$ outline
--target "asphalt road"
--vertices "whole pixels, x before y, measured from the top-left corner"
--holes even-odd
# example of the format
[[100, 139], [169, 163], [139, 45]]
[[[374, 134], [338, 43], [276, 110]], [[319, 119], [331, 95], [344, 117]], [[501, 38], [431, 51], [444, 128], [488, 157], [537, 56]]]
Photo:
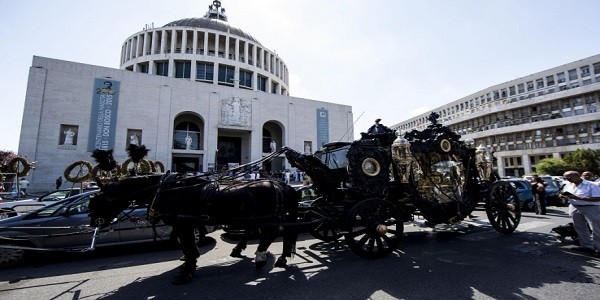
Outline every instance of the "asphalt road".
[[271, 249], [270, 264], [262, 270], [255, 270], [252, 259], [257, 244], [250, 244], [243, 259], [228, 257], [236, 241], [223, 236], [222, 230], [212, 233], [200, 249], [202, 253], [194, 281], [184, 287], [169, 284], [180, 263], [181, 252], [166, 244], [122, 247], [85, 254], [61, 254], [53, 253], [40, 255], [23, 266], [0, 270], [0, 299], [308, 299], [594, 299], [600, 295], [600, 259], [570, 250], [572, 245], [558, 242], [550, 228], [569, 222], [565, 208], [550, 207], [548, 215], [540, 216], [525, 212], [518, 230], [510, 235], [501, 235], [491, 228], [483, 212], [477, 212], [478, 218], [466, 221], [456, 226], [424, 227], [420, 221], [405, 225], [406, 235], [399, 249], [385, 259], [367, 260], [355, 255], [345, 246], [345, 242], [323, 243], [306, 234], [300, 236], [297, 256], [292, 260], [288, 269], [275, 269], [270, 266], [281, 252], [281, 241], [276, 242]]

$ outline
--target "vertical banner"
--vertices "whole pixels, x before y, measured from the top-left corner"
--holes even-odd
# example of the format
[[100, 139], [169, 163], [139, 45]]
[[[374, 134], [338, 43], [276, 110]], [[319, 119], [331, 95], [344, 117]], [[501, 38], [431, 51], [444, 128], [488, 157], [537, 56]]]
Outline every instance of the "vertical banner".
[[317, 146], [316, 144], [317, 149], [322, 149], [323, 144], [325, 144], [329, 142], [328, 110], [321, 108], [316, 110], [317, 118]]
[[118, 98], [120, 82], [118, 81], [96, 78], [94, 84], [92, 110], [88, 146], [88, 151], [92, 151], [96, 149], [105, 150], [109, 150], [114, 148], [118, 102]]

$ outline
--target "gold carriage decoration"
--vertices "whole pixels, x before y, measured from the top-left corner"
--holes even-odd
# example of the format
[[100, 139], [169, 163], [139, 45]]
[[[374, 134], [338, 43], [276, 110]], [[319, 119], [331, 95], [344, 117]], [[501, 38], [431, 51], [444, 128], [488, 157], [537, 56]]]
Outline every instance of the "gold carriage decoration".
[[[115, 178], [128, 175], [128, 168], [132, 161], [131, 159], [127, 159], [122, 165], [117, 164], [113, 170], [109, 171], [104, 171], [97, 165], [93, 167], [90, 162], [82, 160], [70, 164], [65, 170], [63, 175], [68, 182], [81, 183], [92, 179], [98, 182], [108, 182]], [[164, 173], [165, 169], [164, 165], [161, 161], [141, 160], [138, 164], [133, 166], [138, 168], [135, 170], [142, 173]], [[31, 168], [29, 164], [27, 164], [25, 170], [27, 172]], [[20, 175], [25, 171], [21, 171]]]
[[65, 179], [70, 182], [79, 183], [92, 179], [92, 166], [90, 162], [82, 160], [80, 160], [69, 165], [65, 170], [63, 174]]
[[32, 163], [29, 163], [25, 158], [21, 157], [15, 157], [9, 161], [7, 165], [9, 170], [17, 175], [17, 177], [22, 177], [26, 176], [31, 169], [35, 169], [35, 168]]

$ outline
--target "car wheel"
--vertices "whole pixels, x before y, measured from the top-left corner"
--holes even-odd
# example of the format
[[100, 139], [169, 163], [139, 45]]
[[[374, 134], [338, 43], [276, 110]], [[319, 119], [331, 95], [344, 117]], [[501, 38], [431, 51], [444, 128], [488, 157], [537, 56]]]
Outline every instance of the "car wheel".
[[535, 202], [532, 200], [528, 200], [524, 202], [522, 208], [523, 206], [523, 210], [525, 210], [529, 212], [531, 212], [535, 211]]
[[[25, 250], [20, 249], [4, 248], [0, 248], [0, 267], [4, 267], [14, 265], [20, 263], [24, 260], [26, 254]], [[18, 246], [16, 245], [8, 245], [11, 246]]]

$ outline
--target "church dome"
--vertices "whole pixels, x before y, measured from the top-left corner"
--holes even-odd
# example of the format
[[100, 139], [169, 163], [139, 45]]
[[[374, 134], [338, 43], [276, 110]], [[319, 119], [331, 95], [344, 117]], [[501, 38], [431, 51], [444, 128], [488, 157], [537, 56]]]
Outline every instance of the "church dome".
[[167, 24], [162, 27], [188, 27], [201, 28], [219, 31], [235, 35], [249, 40], [255, 43], [259, 44], [261, 43], [251, 35], [245, 32], [241, 29], [237, 27], [231, 25], [227, 22], [222, 20], [205, 17], [203, 18], [187, 18], [174, 21]]

